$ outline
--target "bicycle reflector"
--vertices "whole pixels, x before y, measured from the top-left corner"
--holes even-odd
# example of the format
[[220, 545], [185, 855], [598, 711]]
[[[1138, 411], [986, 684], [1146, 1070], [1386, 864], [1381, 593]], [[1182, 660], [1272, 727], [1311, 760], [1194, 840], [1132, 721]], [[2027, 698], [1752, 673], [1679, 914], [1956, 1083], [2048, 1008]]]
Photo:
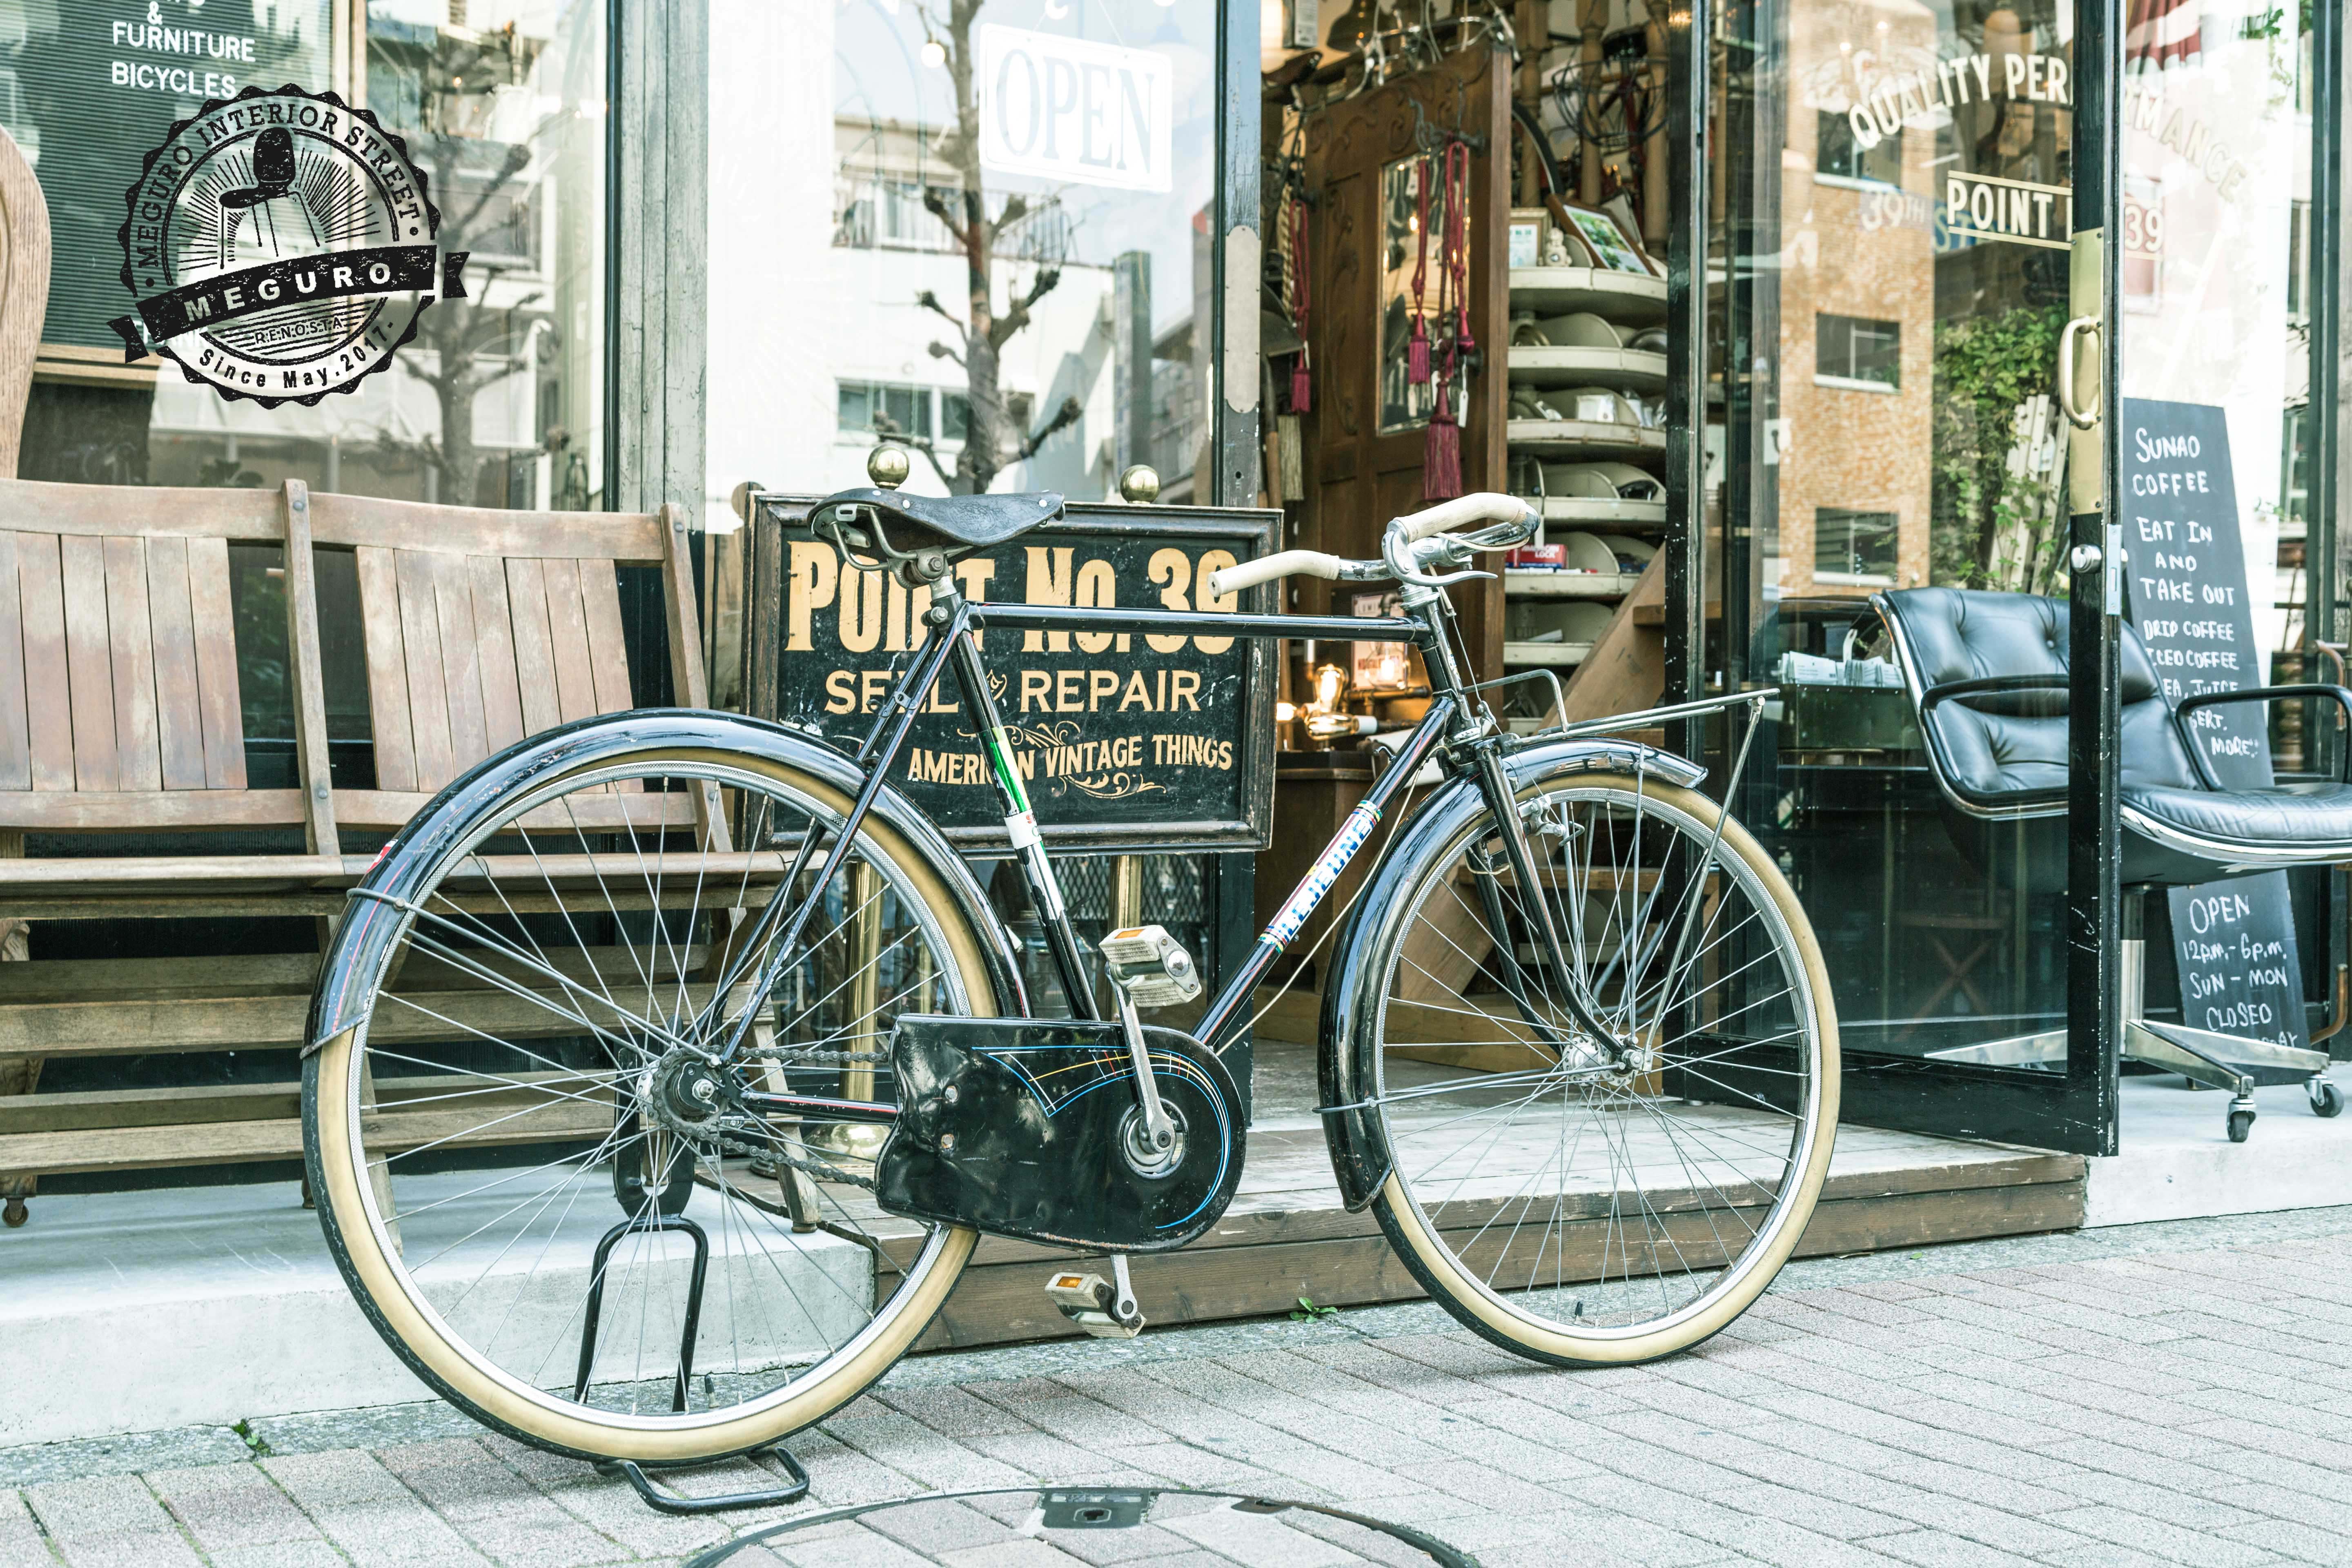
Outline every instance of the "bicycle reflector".
[[1159, 924], [1110, 931], [1098, 947], [1111, 978], [1138, 1008], [1163, 1007], [1188, 1002], [1202, 994], [1202, 985], [1197, 966], [1184, 949]]

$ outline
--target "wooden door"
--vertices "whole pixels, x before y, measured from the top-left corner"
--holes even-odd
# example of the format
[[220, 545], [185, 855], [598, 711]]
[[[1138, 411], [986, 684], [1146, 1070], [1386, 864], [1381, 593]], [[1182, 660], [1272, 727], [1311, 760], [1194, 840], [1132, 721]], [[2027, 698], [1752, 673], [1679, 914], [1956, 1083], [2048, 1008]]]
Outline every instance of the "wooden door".
[[[1415, 134], [1422, 127], [1472, 135], [1467, 259], [1471, 327], [1482, 356], [1467, 377], [1468, 412], [1461, 434], [1461, 477], [1465, 491], [1506, 489], [1509, 62], [1482, 44], [1310, 119], [1306, 130], [1306, 183], [1318, 200], [1312, 217], [1310, 351], [1315, 369], [1313, 407], [1304, 420], [1307, 503], [1296, 542], [1350, 558], [1373, 558], [1386, 520], [1423, 509], [1425, 422], [1382, 420], [1383, 186], [1386, 170], [1419, 155]], [[1502, 674], [1503, 595], [1496, 581], [1460, 585], [1453, 592], [1479, 679]], [[1347, 614], [1355, 586], [1294, 578], [1295, 610]], [[1434, 309], [1437, 247], [1433, 235], [1428, 297]]]

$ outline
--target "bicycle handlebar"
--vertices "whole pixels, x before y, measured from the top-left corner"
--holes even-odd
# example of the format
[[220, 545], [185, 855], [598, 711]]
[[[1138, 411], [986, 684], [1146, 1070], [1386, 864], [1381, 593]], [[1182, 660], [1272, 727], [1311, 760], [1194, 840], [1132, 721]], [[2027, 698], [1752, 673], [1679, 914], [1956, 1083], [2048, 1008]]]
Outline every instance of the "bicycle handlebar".
[[1476, 492], [1445, 501], [1420, 512], [1392, 521], [1391, 527], [1402, 528], [1406, 542], [1416, 542], [1438, 533], [1478, 523], [1505, 523], [1524, 522], [1531, 529], [1541, 518], [1534, 504], [1516, 497], [1494, 492]]
[[1224, 596], [1292, 574], [1338, 581], [1349, 567], [1360, 564], [1327, 552], [1292, 549], [1211, 572], [1204, 584], [1212, 595]]
[[[1290, 550], [1212, 572], [1203, 584], [1211, 595], [1223, 596], [1291, 574], [1334, 580], [1369, 581], [1391, 578], [1395, 574], [1381, 562], [1357, 562], [1317, 551]], [[1461, 497], [1390, 523], [1410, 542], [1435, 534], [1477, 523], [1524, 523], [1531, 531], [1540, 518], [1533, 504], [1517, 498], [1493, 492], [1481, 492]]]

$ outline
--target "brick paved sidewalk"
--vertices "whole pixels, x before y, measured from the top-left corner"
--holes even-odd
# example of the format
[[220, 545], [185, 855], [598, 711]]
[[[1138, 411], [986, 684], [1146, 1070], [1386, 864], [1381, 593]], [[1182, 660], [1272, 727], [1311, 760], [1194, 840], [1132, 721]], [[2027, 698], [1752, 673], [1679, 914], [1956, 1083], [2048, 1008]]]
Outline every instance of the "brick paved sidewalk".
[[[1214, 1488], [1326, 1502], [1424, 1529], [1490, 1564], [2062, 1564], [2073, 1568], [2352, 1562], [2352, 1210], [2046, 1237], [1792, 1268], [1758, 1309], [1697, 1353], [1643, 1368], [1580, 1373], [1536, 1370], [1451, 1331], [1427, 1308], [1381, 1309], [1328, 1322], [1182, 1331], [1135, 1342], [923, 1359], [794, 1447], [815, 1478], [810, 1510], [936, 1490], [1087, 1480]], [[0, 1568], [490, 1564], [541, 1568], [677, 1561], [754, 1520], [685, 1521], [646, 1511], [618, 1482], [482, 1434], [436, 1407], [260, 1425], [254, 1440], [290, 1451], [249, 1458], [240, 1436], [210, 1431], [1, 1454], [0, 1487]], [[1076, 1561], [1040, 1543], [968, 1547], [998, 1530], [961, 1502], [738, 1554], [733, 1563], [854, 1568], [936, 1562], [990, 1568]], [[1201, 1514], [1149, 1531], [1100, 1533], [1093, 1560], [1159, 1568], [1242, 1563], [1303, 1568], [1359, 1560], [1276, 1517]], [[695, 1478], [699, 1489], [734, 1490], [752, 1478], [742, 1467]]]

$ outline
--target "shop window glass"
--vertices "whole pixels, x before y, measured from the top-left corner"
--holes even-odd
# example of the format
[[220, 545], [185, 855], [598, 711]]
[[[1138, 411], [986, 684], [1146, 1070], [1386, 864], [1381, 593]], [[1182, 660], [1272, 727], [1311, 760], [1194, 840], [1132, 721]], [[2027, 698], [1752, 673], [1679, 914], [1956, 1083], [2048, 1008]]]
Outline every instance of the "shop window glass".
[[[871, 405], [853, 412], [852, 387], [903, 387], [931, 403], [892, 433], [916, 448], [909, 490], [1051, 490], [1082, 500], [1110, 496], [1124, 467], [1147, 462], [1161, 474], [1163, 501], [1187, 502], [1210, 430], [1208, 367], [1195, 347], [1211, 342], [1218, 17], [1213, 0], [1076, 0], [1039, 10], [994, 0], [862, 0], [791, 11], [724, 0], [713, 6], [710, 98], [712, 254], [707, 478], [715, 521], [732, 485], [746, 479], [815, 493], [865, 483], [865, 460], [881, 432]], [[777, 93], [777, 80], [817, 84], [815, 94]], [[826, 387], [839, 388], [837, 409], [822, 408]]]
[[[2126, 186], [2162, 192], [2161, 221], [2144, 248], [2142, 308], [2125, 315], [2122, 353], [2124, 396], [2221, 409], [2245, 576], [2257, 646], [2239, 685], [2336, 679], [2333, 662], [2304, 654], [2303, 605], [2336, 565], [2305, 559], [2313, 464], [2324, 458], [2310, 416], [2311, 269], [2338, 261], [2326, 236], [2339, 215], [2311, 207], [2313, 77], [2309, 6], [2257, 5], [2240, 15], [2208, 7], [2170, 52], [2132, 47], [2119, 107], [2126, 126], [2121, 155]], [[2325, 761], [2313, 738], [2335, 721], [2311, 703], [2278, 703], [2270, 707], [2272, 763], [2280, 773], [2318, 769]], [[2300, 963], [2314, 999], [2326, 993], [2330, 968], [2324, 948], [2305, 946]]]
[[[1726, 212], [1709, 236], [1711, 377], [1707, 514], [1722, 517], [1719, 643], [1730, 684], [1781, 688], [1757, 734], [1737, 808], [1787, 869], [1822, 942], [1848, 1049], [1916, 1054], [2028, 1034], [2064, 1021], [2063, 847], [2048, 827], [1967, 821], [1937, 795], [1900, 669], [1870, 595], [1921, 587], [2067, 598], [2064, 422], [2054, 405], [2057, 341], [2067, 316], [2074, 66], [2071, 5], [2060, 1], [1886, 9], [1836, 0], [1771, 0], [1723, 12], [1732, 37], [1714, 68], [1727, 132], [1711, 144]], [[2143, 49], [2121, 83], [2125, 395], [2223, 407], [2259, 642], [2272, 651], [2295, 643], [2311, 445], [2303, 431], [2309, 114], [2299, 13], [2288, 5], [2253, 30], [2212, 11], [2168, 58]], [[2179, 1016], [2159, 900], [2150, 911], [2148, 1012]], [[2282, 720], [2273, 742], [2283, 772], [2311, 761]], [[2318, 679], [2273, 651], [2249, 679]]]
[[1900, 389], [1900, 322], [1824, 313], [1816, 318], [1816, 379], [1824, 383]]
[[[289, 0], [245, 5], [172, 0], [145, 11], [173, 37], [219, 39], [191, 76], [157, 87], [114, 83], [110, 71], [191, 67], [190, 58], [118, 44], [111, 25], [121, 9], [63, 0], [26, 9], [12, 47], [0, 29], [17, 109], [0, 118], [33, 158], [51, 214], [56, 262], [21, 474], [71, 482], [270, 487], [293, 477], [317, 489], [469, 505], [582, 509], [604, 506], [604, 5], [591, 0]], [[358, 100], [405, 140], [442, 216], [439, 245], [469, 252], [467, 300], [436, 303], [388, 368], [310, 407], [231, 403], [152, 359], [127, 368], [108, 321], [129, 304], [120, 281], [121, 195], [173, 120], [194, 114], [204, 98], [284, 81]], [[337, 16], [363, 12], [364, 48], [357, 58], [333, 57]]]
[[1819, 508], [1814, 515], [1814, 563], [1817, 581], [1858, 584], [1891, 584], [1895, 580], [1898, 553], [1899, 514], [1885, 511], [1864, 511], [1837, 508]]
[[[34, 0], [0, 6], [0, 122], [34, 166], [50, 220], [54, 260], [17, 476], [80, 484], [273, 488], [292, 478], [316, 489], [500, 508], [595, 509], [605, 505], [605, 0]], [[467, 300], [436, 302], [388, 367], [311, 406], [230, 402], [152, 357], [129, 364], [109, 321], [131, 307], [121, 280], [124, 194], [174, 121], [194, 116], [205, 100], [288, 83], [365, 106], [405, 142], [441, 216], [440, 247], [469, 252]], [[248, 779], [255, 789], [293, 787], [293, 704], [288, 683], [283, 552], [274, 545], [232, 544], [228, 561]], [[355, 556], [324, 548], [314, 558], [330, 772], [339, 788], [371, 788], [375, 779]], [[311, 950], [317, 936], [307, 920], [42, 922], [33, 934], [35, 957], [139, 958], [171, 953]], [[282, 1079], [289, 1064], [277, 1052], [92, 1061], [45, 1075], [43, 1089], [63, 1090]], [[310, 233], [333, 227], [314, 184], [282, 213]], [[236, 845], [188, 843], [188, 853], [292, 847], [301, 840], [273, 830]], [[345, 850], [368, 847], [367, 835], [344, 830]]]
[[1816, 176], [1900, 185], [1903, 163], [1903, 133], [1899, 131], [1864, 142], [1849, 113], [1821, 111], [1816, 118]]
[[1752, 747], [1736, 812], [1756, 826], [1797, 889], [1824, 947], [1846, 1047], [1856, 1051], [1926, 1052], [2046, 1028], [2064, 1016], [2063, 856], [2011, 825], [1956, 830], [1928, 773], [1910, 700], [1870, 595], [1924, 586], [2064, 595], [2062, 442], [2053, 404], [2056, 334], [2065, 317], [2072, 86], [2071, 9], [2061, 0], [1887, 10], [1838, 0], [1772, 0], [1731, 13], [1740, 35], [1719, 60], [1715, 91], [1732, 115], [1714, 169], [1727, 213], [1711, 233], [1715, 359], [1706, 405], [1725, 461], [1710, 466], [1705, 506], [1723, 518], [1722, 642], [1735, 683], [1780, 687]]
[[[13, 42], [0, 23], [0, 121], [33, 161], [51, 216], [52, 284], [23, 444], [20, 477], [78, 483], [271, 489], [293, 478], [316, 489], [498, 508], [596, 509], [604, 505], [604, 6], [591, 0], [277, 0], [270, 5], [168, 0], [138, 19], [165, 30], [152, 48], [115, 37], [123, 9], [66, 0], [25, 10]], [[152, 358], [128, 366], [108, 321], [130, 306], [120, 279], [122, 194], [174, 120], [194, 115], [205, 97], [287, 82], [358, 100], [404, 140], [443, 220], [436, 239], [445, 251], [467, 251], [467, 300], [436, 302], [388, 367], [310, 406], [231, 402]], [[240, 679], [252, 778], [291, 784], [292, 710], [285, 687], [282, 563], [273, 546], [232, 551]], [[330, 550], [316, 562], [331, 757], [338, 784], [373, 777], [353, 558]], [[363, 53], [339, 56], [337, 17], [365, 12]]]

